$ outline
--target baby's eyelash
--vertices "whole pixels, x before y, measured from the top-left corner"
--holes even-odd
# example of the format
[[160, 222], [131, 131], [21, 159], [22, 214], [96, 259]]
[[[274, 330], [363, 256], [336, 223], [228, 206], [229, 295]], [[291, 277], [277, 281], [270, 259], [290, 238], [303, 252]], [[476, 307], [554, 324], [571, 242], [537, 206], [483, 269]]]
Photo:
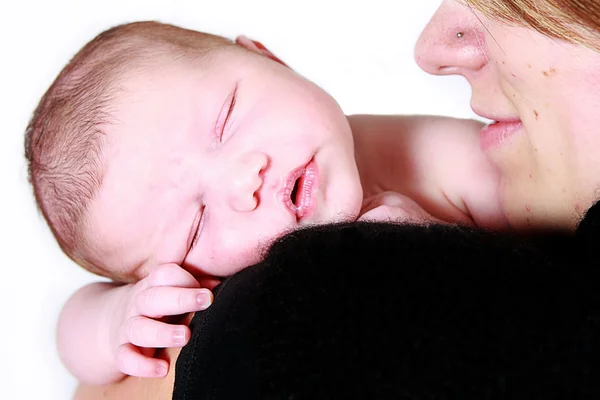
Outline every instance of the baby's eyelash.
[[227, 114], [220, 133], [219, 134], [219, 140], [222, 141], [223, 135], [225, 132], [229, 124], [233, 110], [234, 110], [236, 104], [237, 94], [237, 84], [233, 92], [232, 97]]
[[190, 250], [194, 248], [200, 236], [202, 229], [204, 221], [205, 209], [204, 205], [200, 210], [200, 214], [196, 229], [193, 235], [191, 244], [190, 245]]
[[237, 98], [237, 90], [238, 86], [237, 83], [233, 90], [227, 97], [217, 117], [215, 124], [214, 134], [218, 142], [222, 142], [223, 137], [231, 123], [231, 117], [235, 107]]

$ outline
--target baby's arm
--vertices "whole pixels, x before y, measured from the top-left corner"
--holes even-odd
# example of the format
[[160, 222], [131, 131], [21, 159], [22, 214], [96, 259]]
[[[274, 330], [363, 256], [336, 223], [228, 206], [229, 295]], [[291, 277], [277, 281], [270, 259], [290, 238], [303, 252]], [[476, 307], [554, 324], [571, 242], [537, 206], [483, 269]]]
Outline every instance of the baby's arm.
[[365, 199], [358, 220], [363, 221], [407, 222], [413, 224], [445, 223], [447, 222], [433, 216], [426, 211], [413, 200], [408, 197], [395, 192], [386, 191]]
[[169, 264], [158, 267], [147, 277], [135, 284], [119, 285], [107, 282], [91, 284], [77, 291], [67, 302], [60, 315], [58, 327], [57, 343], [60, 356], [67, 369], [82, 383], [101, 385], [118, 381], [126, 374], [145, 377], [158, 377], [166, 375], [168, 368], [166, 361], [153, 358], [155, 349], [161, 347], [180, 347], [186, 344], [190, 336], [189, 328], [184, 325], [171, 325], [158, 320], [165, 316], [179, 315], [204, 309], [212, 302], [212, 293], [207, 289], [202, 289], [194, 277], [177, 265]]
[[395, 116], [355, 115], [348, 118], [354, 134], [356, 156], [366, 199], [386, 191], [399, 193], [416, 201], [421, 208], [435, 218], [449, 222], [455, 222], [493, 229], [506, 229], [508, 225], [500, 206], [499, 196], [500, 176], [495, 166], [491, 164], [480, 149], [479, 132], [483, 125], [478, 121], [432, 116]]

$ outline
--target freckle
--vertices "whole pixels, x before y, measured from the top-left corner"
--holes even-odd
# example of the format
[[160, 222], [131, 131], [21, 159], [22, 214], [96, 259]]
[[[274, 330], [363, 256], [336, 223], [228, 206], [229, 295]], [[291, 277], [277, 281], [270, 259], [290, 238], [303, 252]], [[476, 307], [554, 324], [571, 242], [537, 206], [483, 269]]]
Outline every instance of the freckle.
[[[535, 119], [538, 120], [539, 114], [535, 109], [534, 111]], [[537, 152], [537, 149], [536, 150]]]
[[557, 71], [555, 68], [550, 68], [549, 71], [542, 71], [543, 75], [547, 77], [548, 76], [555, 75]]
[[533, 149], [535, 150], [533, 151], [538, 152], [538, 149], [536, 148]]
[[505, 65], [506, 64], [505, 61], [502, 61], [502, 64]]
[[531, 212], [531, 208], [528, 204], [526, 207], [526, 211], [529, 212]]
[[529, 174], [529, 178], [532, 179], [532, 174]]
[[527, 66], [528, 68], [532, 68], [531, 64], [528, 63]]

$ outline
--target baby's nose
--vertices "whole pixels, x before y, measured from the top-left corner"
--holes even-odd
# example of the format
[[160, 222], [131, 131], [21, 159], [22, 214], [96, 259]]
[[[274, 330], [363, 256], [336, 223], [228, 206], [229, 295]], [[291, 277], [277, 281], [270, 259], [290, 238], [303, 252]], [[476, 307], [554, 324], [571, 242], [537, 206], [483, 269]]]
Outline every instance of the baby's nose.
[[262, 172], [268, 166], [268, 158], [266, 154], [258, 151], [253, 151], [244, 154], [234, 161], [232, 166], [231, 187], [229, 195], [229, 201], [232, 208], [237, 211], [246, 212], [254, 210], [258, 205], [259, 201], [258, 192], [263, 184]]

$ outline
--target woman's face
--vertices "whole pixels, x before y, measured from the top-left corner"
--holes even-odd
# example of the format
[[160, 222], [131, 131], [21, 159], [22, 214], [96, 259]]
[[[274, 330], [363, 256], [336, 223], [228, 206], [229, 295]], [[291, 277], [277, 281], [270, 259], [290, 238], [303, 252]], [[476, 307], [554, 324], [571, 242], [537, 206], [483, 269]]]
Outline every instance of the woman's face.
[[600, 195], [600, 53], [586, 48], [551, 39], [531, 29], [512, 26], [485, 17], [480, 12], [451, 0], [445, 0], [426, 27], [417, 44], [415, 55], [418, 64], [427, 72], [439, 75], [459, 74], [465, 77], [472, 88], [471, 106], [476, 114], [495, 122], [481, 132], [481, 148], [500, 171], [502, 176], [501, 192], [503, 208], [513, 227], [524, 230], [553, 227], [573, 229], [584, 212]]

